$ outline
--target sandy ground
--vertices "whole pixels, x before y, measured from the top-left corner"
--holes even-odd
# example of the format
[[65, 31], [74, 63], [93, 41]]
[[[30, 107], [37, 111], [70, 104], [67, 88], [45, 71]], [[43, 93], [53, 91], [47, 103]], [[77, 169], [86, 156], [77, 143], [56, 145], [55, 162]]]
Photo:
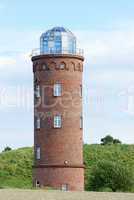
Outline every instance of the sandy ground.
[[104, 193], [86, 192], [67, 192], [53, 191], [35, 190], [11, 190], [3, 189], [5, 190], [0, 190], [0, 200], [134, 200], [134, 194], [124, 193]]

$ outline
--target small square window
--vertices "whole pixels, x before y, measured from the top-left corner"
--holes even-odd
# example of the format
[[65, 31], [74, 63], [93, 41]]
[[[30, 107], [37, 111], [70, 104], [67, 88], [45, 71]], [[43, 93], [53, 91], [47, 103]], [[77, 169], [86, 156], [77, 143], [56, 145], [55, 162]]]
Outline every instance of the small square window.
[[61, 115], [57, 115], [55, 116], [54, 117], [54, 128], [61, 128], [62, 124], [61, 119]]

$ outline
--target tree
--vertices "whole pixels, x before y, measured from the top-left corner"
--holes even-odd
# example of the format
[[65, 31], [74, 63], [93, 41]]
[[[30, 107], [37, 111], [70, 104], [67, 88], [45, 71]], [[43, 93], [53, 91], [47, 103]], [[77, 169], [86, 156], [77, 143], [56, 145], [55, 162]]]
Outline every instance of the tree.
[[109, 135], [105, 136], [105, 137], [101, 139], [101, 144], [104, 145], [118, 144], [121, 144], [121, 141], [119, 139], [115, 139], [110, 135]]
[[102, 145], [108, 145], [106, 144], [110, 145], [108, 144], [113, 144], [113, 142], [114, 138], [112, 136], [108, 135], [107, 136], [101, 139], [102, 144], [101, 142]]
[[122, 163], [110, 161], [104, 160], [100, 161], [99, 161], [91, 172], [91, 175], [89, 181], [88, 179], [88, 184], [89, 190], [98, 191], [102, 191], [102, 189], [105, 190], [105, 188], [110, 190], [110, 188], [113, 192], [120, 191], [132, 191], [130, 190], [134, 187], [133, 182], [134, 180], [132, 171], [122, 164]]
[[7, 146], [8, 147], [4, 147], [6, 148], [2, 151], [5, 152], [13, 150], [11, 148]]
[[113, 144], [121, 144], [121, 141], [118, 139], [114, 139], [113, 142]]

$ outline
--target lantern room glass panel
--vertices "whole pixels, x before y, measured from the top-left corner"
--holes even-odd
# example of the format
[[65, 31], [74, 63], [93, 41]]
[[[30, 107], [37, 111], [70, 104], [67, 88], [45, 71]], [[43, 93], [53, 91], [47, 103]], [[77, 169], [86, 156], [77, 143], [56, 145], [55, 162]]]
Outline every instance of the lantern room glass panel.
[[56, 54], [66, 54], [70, 53], [72, 54], [76, 53], [76, 38], [71, 31], [62, 27], [56, 27], [50, 30], [49, 30], [41, 35], [40, 40], [40, 50], [41, 54], [51, 54], [49, 53]]

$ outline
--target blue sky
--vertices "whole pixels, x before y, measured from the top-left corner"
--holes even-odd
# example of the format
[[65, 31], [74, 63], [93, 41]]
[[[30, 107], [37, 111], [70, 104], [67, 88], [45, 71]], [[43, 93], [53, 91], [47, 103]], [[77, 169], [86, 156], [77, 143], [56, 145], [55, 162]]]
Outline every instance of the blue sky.
[[25, 146], [31, 146], [33, 143], [33, 109], [31, 105], [32, 99], [32, 64], [29, 55], [32, 49], [39, 46], [39, 38], [41, 33], [54, 26], [63, 26], [69, 28], [78, 37], [78, 45], [85, 50], [84, 83], [84, 141], [88, 143], [94, 143], [99, 142], [101, 137], [110, 134], [120, 139], [125, 143], [134, 143], [134, 55], [134, 11], [134, 2], [131, 0], [106, 1], [106, 0], [99, 1], [95, 0], [71, 1], [46, 1], [42, 0], [34, 1], [1, 0], [0, 3], [0, 123], [0, 151], [4, 146], [8, 145], [14, 148]]

